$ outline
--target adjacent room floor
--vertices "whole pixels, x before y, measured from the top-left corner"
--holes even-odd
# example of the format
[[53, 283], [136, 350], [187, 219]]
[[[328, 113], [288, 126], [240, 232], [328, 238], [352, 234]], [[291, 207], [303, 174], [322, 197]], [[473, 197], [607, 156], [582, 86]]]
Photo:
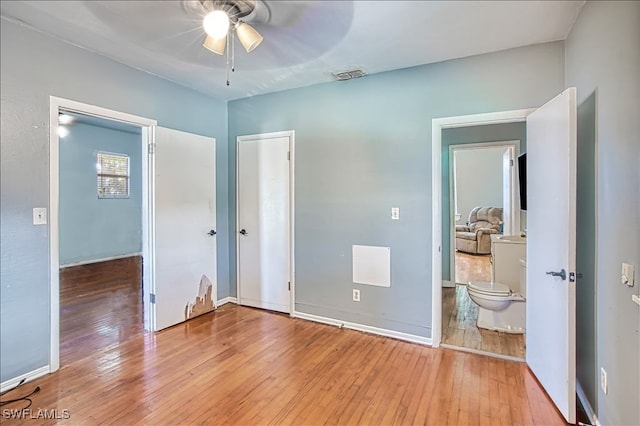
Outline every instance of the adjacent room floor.
[[477, 305], [471, 301], [467, 293], [466, 284], [470, 281], [491, 281], [491, 267], [489, 255], [474, 255], [456, 252], [456, 282], [464, 284], [458, 284], [453, 288], [442, 288], [442, 343], [454, 346], [524, 359], [525, 355], [525, 342], [523, 334], [513, 334], [481, 329], [476, 326], [478, 311]]
[[[31, 396], [34, 408], [54, 410], [61, 415], [68, 414], [70, 424], [353, 424], [498, 424], [565, 425], [564, 421], [525, 364], [442, 348], [436, 349], [426, 346], [298, 319], [266, 311], [227, 304], [215, 311], [156, 333], [137, 334], [124, 342], [73, 362], [56, 373], [40, 378], [6, 394], [5, 398], [25, 395], [38, 385], [41, 391]], [[24, 424], [34, 425], [52, 422], [44, 418], [24, 420]]]
[[87, 357], [95, 352], [116, 346], [144, 332], [142, 292], [142, 260], [141, 255], [127, 258], [64, 268], [60, 269], [60, 365], [63, 366]]

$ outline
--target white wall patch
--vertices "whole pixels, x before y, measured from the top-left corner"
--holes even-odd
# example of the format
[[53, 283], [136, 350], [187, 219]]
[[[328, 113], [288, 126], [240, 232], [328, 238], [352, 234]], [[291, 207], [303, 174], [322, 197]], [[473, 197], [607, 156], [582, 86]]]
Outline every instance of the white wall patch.
[[363, 284], [373, 285], [377, 286], [390, 287], [390, 247], [363, 246], [359, 245], [352, 245], [352, 252], [353, 274], [353, 282]]

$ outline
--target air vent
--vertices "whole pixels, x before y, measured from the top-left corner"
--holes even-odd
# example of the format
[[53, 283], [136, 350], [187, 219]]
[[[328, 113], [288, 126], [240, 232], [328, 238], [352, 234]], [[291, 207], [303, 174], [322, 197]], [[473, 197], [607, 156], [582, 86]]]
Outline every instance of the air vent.
[[354, 69], [352, 70], [344, 71], [340, 72], [336, 72], [332, 73], [332, 74], [336, 80], [341, 81], [350, 80], [355, 78], [359, 78], [364, 76], [368, 74], [362, 69]]

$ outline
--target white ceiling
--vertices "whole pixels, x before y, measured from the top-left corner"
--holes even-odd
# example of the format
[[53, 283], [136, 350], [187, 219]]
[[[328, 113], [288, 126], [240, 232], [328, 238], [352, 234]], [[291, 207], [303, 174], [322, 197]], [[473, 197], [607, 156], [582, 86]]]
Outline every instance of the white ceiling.
[[212, 53], [201, 46], [204, 36], [200, 16], [187, 8], [182, 1], [81, 1], [0, 1], [1, 16], [19, 21], [54, 36], [134, 67], [218, 98], [227, 100], [330, 81], [332, 72], [362, 67], [370, 74], [545, 42], [565, 39], [585, 1], [326, 1], [264, 1], [270, 13], [267, 23], [251, 23], [264, 37], [264, 41], [253, 53], [246, 53], [238, 42], [236, 46], [236, 72], [231, 75], [231, 85], [226, 87], [225, 58]]

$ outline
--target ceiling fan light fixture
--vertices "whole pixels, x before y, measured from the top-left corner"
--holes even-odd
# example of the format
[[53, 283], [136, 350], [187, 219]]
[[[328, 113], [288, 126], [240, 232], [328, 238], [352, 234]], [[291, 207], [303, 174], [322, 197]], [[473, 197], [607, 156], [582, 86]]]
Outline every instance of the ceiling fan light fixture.
[[261, 44], [263, 40], [263, 36], [256, 30], [251, 26], [245, 22], [239, 20], [236, 26], [236, 32], [241, 43], [247, 52], [251, 52]]
[[203, 43], [203, 47], [204, 47], [214, 53], [219, 55], [223, 55], [225, 51], [226, 43], [227, 45], [227, 40], [226, 36], [221, 38], [214, 38], [208, 35], [207, 35]]
[[226, 12], [222, 10], [216, 9], [211, 12], [204, 17], [203, 22], [203, 27], [206, 33], [211, 37], [215, 39], [225, 38], [229, 30], [230, 22], [229, 16]]

